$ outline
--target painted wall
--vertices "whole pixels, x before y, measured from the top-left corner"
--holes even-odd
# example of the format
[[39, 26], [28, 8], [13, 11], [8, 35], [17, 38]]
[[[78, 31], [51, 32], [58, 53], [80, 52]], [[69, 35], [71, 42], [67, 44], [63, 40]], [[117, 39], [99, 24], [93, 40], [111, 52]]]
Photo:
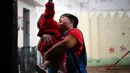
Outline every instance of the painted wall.
[[[120, 58], [128, 51], [130, 51], [130, 19], [130, 15], [129, 17], [130, 12], [111, 11], [107, 12], [100, 12], [96, 11], [98, 12], [85, 12], [81, 14], [79, 18], [80, 18], [80, 22], [78, 28], [81, 29], [84, 34], [85, 41], [87, 49], [88, 57], [88, 66], [107, 66], [105, 65], [111, 64], [115, 62]], [[121, 60], [117, 66], [130, 66], [130, 52], [125, 58]]]

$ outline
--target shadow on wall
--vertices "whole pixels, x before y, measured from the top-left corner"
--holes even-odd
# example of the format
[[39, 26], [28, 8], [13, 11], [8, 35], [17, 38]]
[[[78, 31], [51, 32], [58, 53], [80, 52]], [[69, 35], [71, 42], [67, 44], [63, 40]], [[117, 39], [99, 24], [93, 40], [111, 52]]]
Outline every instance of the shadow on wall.
[[18, 63], [19, 73], [35, 73], [36, 72], [34, 67], [37, 63], [37, 47], [32, 47], [26, 46], [28, 47], [24, 47], [18, 48]]

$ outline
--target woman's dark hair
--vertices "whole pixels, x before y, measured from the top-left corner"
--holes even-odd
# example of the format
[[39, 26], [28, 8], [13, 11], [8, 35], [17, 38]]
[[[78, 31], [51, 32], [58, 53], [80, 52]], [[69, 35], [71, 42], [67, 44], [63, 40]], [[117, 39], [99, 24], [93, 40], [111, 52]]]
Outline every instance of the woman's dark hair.
[[[69, 18], [73, 23], [73, 27], [76, 28], [77, 28], [78, 22], [78, 18], [75, 16], [71, 14], [67, 13], [63, 14], [59, 17], [62, 18], [60, 17], [65, 16]], [[37, 22], [37, 26], [40, 30], [40, 19], [42, 18], [42, 14]]]
[[60, 17], [65, 16], [69, 18], [73, 23], [73, 27], [76, 28], [77, 28], [78, 22], [78, 18], [75, 16], [71, 14], [67, 13], [63, 14], [59, 17], [62, 18]]

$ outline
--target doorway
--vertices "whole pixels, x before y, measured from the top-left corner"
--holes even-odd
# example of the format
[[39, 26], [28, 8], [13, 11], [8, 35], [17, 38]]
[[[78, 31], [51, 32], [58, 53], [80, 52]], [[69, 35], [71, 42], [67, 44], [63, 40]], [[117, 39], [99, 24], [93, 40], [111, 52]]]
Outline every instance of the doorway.
[[29, 47], [30, 41], [30, 34], [29, 36], [30, 32], [29, 30], [31, 29], [29, 29], [30, 25], [29, 21], [30, 23], [30, 19], [29, 16], [30, 18], [29, 14], [30, 16], [30, 11], [28, 9], [24, 8], [23, 9], [23, 46], [25, 47]]

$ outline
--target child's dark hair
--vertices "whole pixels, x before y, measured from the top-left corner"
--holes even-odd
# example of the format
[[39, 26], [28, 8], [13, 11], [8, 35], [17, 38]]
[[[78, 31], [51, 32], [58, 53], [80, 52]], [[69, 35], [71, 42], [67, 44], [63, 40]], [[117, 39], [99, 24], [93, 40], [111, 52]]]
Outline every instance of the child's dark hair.
[[78, 18], [75, 16], [71, 14], [67, 13], [63, 14], [59, 17], [62, 18], [60, 17], [65, 16], [69, 18], [73, 23], [73, 27], [76, 28], [77, 28], [78, 22]]
[[38, 29], [40, 29], [40, 20], [42, 17], [42, 13], [39, 19], [38, 18], [37, 25]]

